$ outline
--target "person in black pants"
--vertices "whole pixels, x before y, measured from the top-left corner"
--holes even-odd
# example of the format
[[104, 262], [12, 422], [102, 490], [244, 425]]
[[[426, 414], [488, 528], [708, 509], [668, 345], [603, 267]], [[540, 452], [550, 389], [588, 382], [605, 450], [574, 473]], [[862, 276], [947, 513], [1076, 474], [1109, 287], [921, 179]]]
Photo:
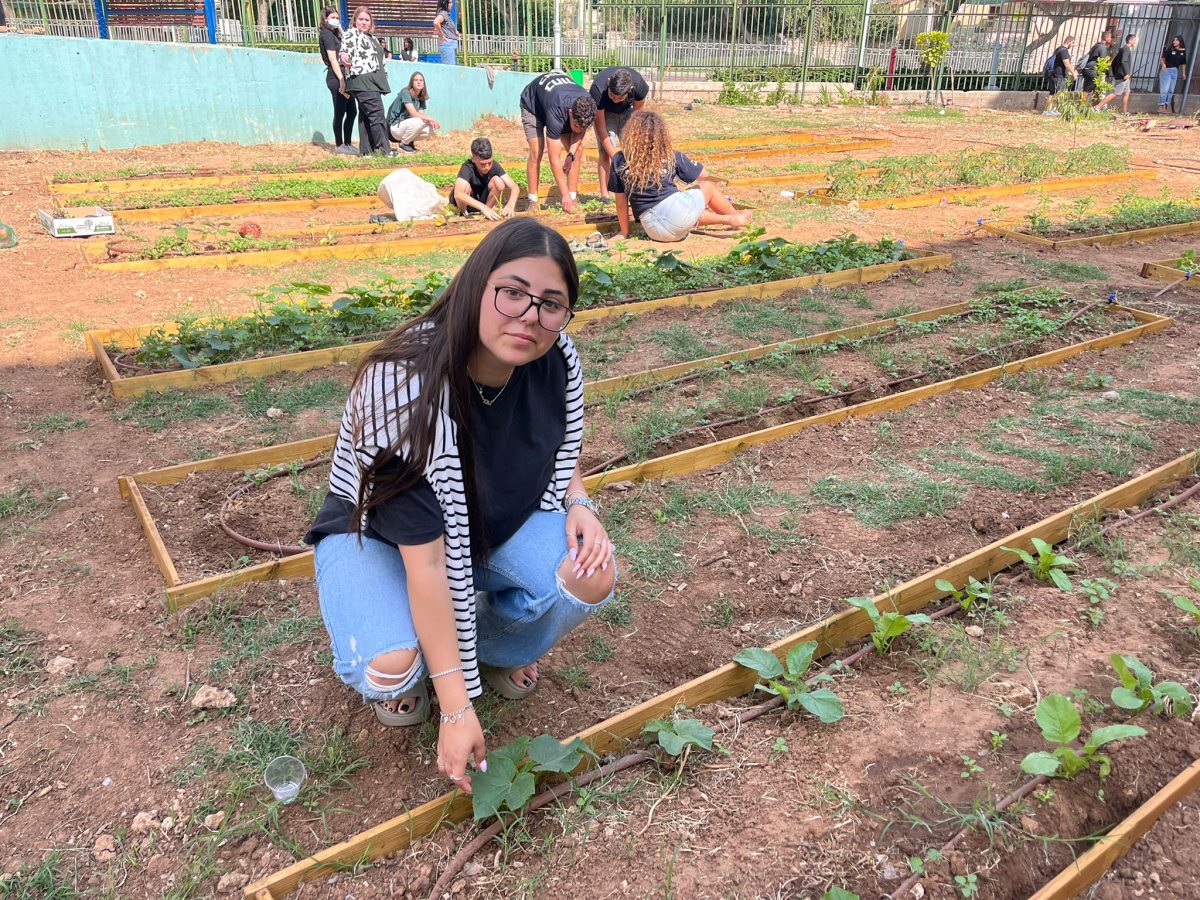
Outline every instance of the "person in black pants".
[[338, 59], [342, 38], [342, 29], [338, 10], [326, 6], [322, 12], [322, 23], [319, 36], [321, 57], [327, 69], [326, 84], [331, 94], [333, 103], [333, 127], [331, 141], [334, 145], [336, 153], [349, 154], [358, 153], [351, 144], [357, 112], [357, 104], [346, 88], [345, 77]]
[[348, 90], [355, 100], [358, 108], [360, 140], [359, 154], [381, 153], [391, 156], [399, 156], [398, 151], [393, 150], [389, 139], [382, 95], [390, 93], [385, 64], [387, 53], [373, 33], [374, 27], [373, 18], [367, 6], [360, 6], [355, 11], [351, 27], [343, 36], [339, 56], [340, 66], [349, 68], [350, 76], [346, 81]]

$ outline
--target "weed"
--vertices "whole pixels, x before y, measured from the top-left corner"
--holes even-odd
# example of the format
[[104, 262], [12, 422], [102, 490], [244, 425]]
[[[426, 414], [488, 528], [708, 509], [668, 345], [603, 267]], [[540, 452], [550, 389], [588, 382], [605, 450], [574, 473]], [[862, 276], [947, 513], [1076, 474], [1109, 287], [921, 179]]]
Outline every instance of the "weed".
[[709, 615], [704, 624], [719, 629], [726, 629], [733, 623], [735, 616], [735, 607], [733, 601], [727, 598], [723, 598], [709, 606]]
[[181, 390], [171, 390], [160, 392], [149, 392], [138, 397], [124, 410], [114, 415], [118, 421], [131, 422], [136, 426], [154, 431], [161, 431], [173, 425], [226, 413], [232, 410], [231, 404], [224, 397], [203, 395]]
[[35, 648], [39, 645], [42, 639], [40, 635], [25, 628], [16, 618], [0, 621], [0, 687], [5, 689], [31, 677], [40, 670], [37, 660]]
[[1200, 567], [1200, 542], [1197, 538], [1197, 532], [1200, 528], [1200, 517], [1179, 513], [1171, 513], [1168, 517], [1164, 528], [1163, 543], [1168, 550], [1170, 561], [1174, 564], [1186, 567]]
[[891, 467], [892, 478], [886, 482], [859, 481], [834, 475], [823, 478], [813, 486], [812, 492], [814, 497], [825, 504], [852, 512], [856, 519], [868, 527], [882, 528], [910, 518], [933, 515], [944, 516], [961, 498], [961, 489], [947, 481], [938, 481], [901, 467]]
[[[966, 633], [966, 626], [954, 621], [946, 621], [936, 627], [922, 630], [917, 639], [922, 654], [913, 656], [913, 662], [926, 683], [936, 680], [950, 684], [967, 693], [972, 693], [998, 672], [1016, 672], [1028, 654], [1028, 648], [1008, 646], [1003, 639], [998, 623], [991, 635], [985, 640], [974, 639]], [[1012, 715], [1012, 709], [1000, 710], [1007, 716]]]
[[35, 432], [52, 433], [69, 431], [83, 428], [88, 425], [85, 420], [62, 413], [52, 413], [40, 419], [27, 421], [22, 424], [22, 431], [26, 433]]
[[317, 380], [273, 387], [269, 386], [263, 379], [257, 379], [242, 393], [241, 404], [247, 415], [259, 418], [266, 417], [268, 409], [273, 407], [292, 414], [315, 408], [339, 409], [344, 405], [347, 392], [346, 388], [333, 378], [322, 378]]
[[614, 655], [614, 649], [612, 644], [607, 638], [602, 635], [594, 635], [589, 640], [587, 646], [586, 654], [588, 658], [596, 662], [604, 662], [610, 660]]
[[23, 480], [11, 489], [0, 492], [0, 523], [5, 523], [6, 520], [16, 520], [6, 525], [0, 524], [0, 535], [4, 534], [19, 526], [25, 527], [31, 522], [46, 517], [57, 502], [70, 499], [59, 490], [44, 487], [40, 482], [33, 480]]
[[[632, 622], [633, 616], [631, 597], [627, 591], [618, 587], [611, 601], [596, 611], [593, 615], [599, 621], [613, 628], [620, 628], [627, 627]], [[624, 559], [624, 549], [622, 555]]]
[[0, 879], [0, 896], [8, 900], [72, 900], [85, 896], [79, 886], [77, 863], [67, 861], [59, 851], [52, 851], [37, 866], [23, 865], [12, 874]]
[[774, 741], [768, 755], [768, 762], [774, 762], [791, 751], [784, 736], [780, 735]]
[[571, 663], [558, 669], [554, 673], [569, 687], [585, 690], [590, 689], [591, 683], [586, 667], [580, 659], [576, 658]]
[[812, 685], [831, 682], [833, 677], [826, 672], [806, 678], [818, 645], [815, 641], [799, 643], [789, 651], [783, 665], [772, 652], [759, 648], [752, 648], [740, 651], [734, 658], [735, 662], [756, 672], [766, 683], [756, 684], [756, 690], [782, 697], [789, 710], [801, 707], [824, 723], [831, 724], [844, 717], [845, 711], [841, 701], [831, 689], [824, 687], [816, 688]]
[[1106, 615], [1101, 605], [1110, 598], [1117, 588], [1116, 583], [1106, 578], [1100, 577], [1093, 579], [1084, 579], [1079, 586], [1079, 592], [1088, 599], [1089, 605], [1081, 611], [1081, 617], [1089, 624], [1093, 626], [1099, 626], [1103, 621]]
[[1105, 746], [1116, 741], [1146, 736], [1145, 729], [1125, 724], [1105, 726], [1093, 730], [1081, 747], [1074, 746], [1081, 735], [1081, 719], [1079, 713], [1068, 697], [1061, 694], [1048, 694], [1037, 706], [1035, 716], [1044, 738], [1053, 748], [1049, 751], [1036, 751], [1026, 755], [1021, 764], [1021, 769], [1028, 774], [1053, 777], [1072, 778], [1096, 764], [1100, 780], [1106, 779], [1111, 770], [1111, 757], [1099, 751]]
[[958, 875], [954, 876], [955, 883], [960, 893], [963, 898], [971, 898], [977, 896], [979, 891], [976, 874], [972, 873], [962, 875]]
[[1075, 263], [1057, 260], [1046, 260], [1035, 257], [1029, 257], [1026, 262], [1031, 268], [1045, 279], [1063, 282], [1106, 281], [1109, 277], [1106, 271], [1096, 266], [1086, 263]]
[[991, 730], [989, 733], [991, 748], [993, 752], [998, 752], [1004, 748], [1008, 740], [1008, 734], [997, 730]]
[[956, 589], [952, 583], [943, 579], [938, 579], [935, 583], [936, 588], [947, 593], [955, 599], [964, 611], [969, 611], [978, 603], [987, 603], [992, 598], [992, 590], [990, 581], [986, 584], [977, 580], [973, 576], [969, 576], [967, 585], [961, 591]]

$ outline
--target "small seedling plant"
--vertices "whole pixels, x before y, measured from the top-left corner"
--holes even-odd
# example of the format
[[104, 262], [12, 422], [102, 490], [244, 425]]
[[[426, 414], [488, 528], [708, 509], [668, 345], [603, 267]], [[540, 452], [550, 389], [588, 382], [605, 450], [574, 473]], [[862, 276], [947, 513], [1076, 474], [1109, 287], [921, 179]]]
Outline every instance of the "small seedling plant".
[[895, 639], [908, 632], [915, 624], [931, 625], [932, 619], [926, 614], [904, 614], [894, 610], [881, 613], [871, 597], [850, 597], [846, 602], [853, 606], [862, 610], [868, 615], [874, 627], [870, 636], [878, 654], [884, 655], [888, 654]]
[[814, 687], [819, 684], [831, 682], [833, 677], [827, 673], [808, 676], [818, 644], [814, 641], [801, 643], [789, 651], [784, 664], [770, 651], [760, 648], [748, 648], [735, 655], [734, 661], [756, 672], [765, 683], [756, 685], [756, 690], [782, 697], [788, 709], [802, 708], [824, 723], [833, 724], [845, 716], [844, 706], [835, 693], [827, 687]]
[[[1195, 627], [1189, 629], [1189, 633], [1200, 639], [1200, 607], [1193, 600], [1186, 596], [1177, 594], [1166, 589], [1160, 589], [1161, 593], [1170, 598], [1176, 607], [1192, 616], [1196, 623]], [[1200, 592], [1200, 577], [1192, 576], [1189, 579], [1189, 585], [1194, 589]]]
[[480, 821], [507, 813], [518, 814], [527, 806], [535, 791], [537, 773], [569, 774], [577, 768], [585, 756], [594, 756], [593, 751], [578, 738], [565, 745], [551, 735], [542, 735], [533, 739], [523, 736], [489, 753], [487, 759], [487, 770], [480, 769], [472, 774], [472, 803], [474, 819]]
[[1035, 713], [1036, 720], [1045, 739], [1052, 746], [1052, 750], [1031, 752], [1022, 760], [1021, 770], [1032, 775], [1071, 779], [1096, 764], [1101, 781], [1111, 772], [1111, 758], [1100, 750], [1117, 741], [1146, 736], [1146, 731], [1138, 726], [1119, 724], [1104, 726], [1093, 730], [1085, 742], [1079, 746], [1082, 724], [1079, 712], [1067, 696], [1060, 694], [1049, 694], [1039, 703]]
[[948, 594], [959, 603], [962, 610], [969, 612], [978, 604], [987, 604], [992, 598], [992, 589], [990, 583], [981, 582], [972, 576], [969, 575], [967, 585], [961, 590], [956, 589], [952, 583], [944, 579], [938, 579], [935, 583], [935, 588]]
[[1027, 566], [1031, 575], [1039, 581], [1052, 583], [1061, 590], [1068, 592], [1073, 591], [1073, 585], [1065, 572], [1077, 570], [1077, 564], [1069, 558], [1056, 554], [1052, 545], [1041, 539], [1035, 537], [1031, 539], [1036, 556], [1023, 549], [1004, 546], [1002, 549], [1016, 554]]
[[1093, 626], [1101, 625], [1106, 615], [1101, 605], [1112, 597], [1117, 588], [1116, 583], [1106, 578], [1100, 577], [1093, 579], [1085, 579], [1080, 583], [1079, 592], [1088, 599], [1089, 605], [1081, 611], [1082, 618], [1089, 624]]
[[1191, 714], [1194, 705], [1193, 699], [1185, 687], [1178, 682], [1166, 680], [1155, 683], [1153, 672], [1135, 657], [1117, 654], [1112, 654], [1111, 663], [1121, 684], [1112, 690], [1111, 699], [1115, 705], [1134, 714], [1150, 708], [1155, 715], [1174, 715], [1186, 718]]

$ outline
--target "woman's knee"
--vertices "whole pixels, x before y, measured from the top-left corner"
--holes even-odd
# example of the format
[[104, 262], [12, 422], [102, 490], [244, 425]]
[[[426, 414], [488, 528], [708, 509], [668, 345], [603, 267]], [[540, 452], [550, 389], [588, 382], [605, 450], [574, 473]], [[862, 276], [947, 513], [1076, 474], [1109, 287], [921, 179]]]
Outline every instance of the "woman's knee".
[[364, 678], [365, 686], [376, 691], [389, 691], [403, 686], [412, 680], [420, 664], [420, 653], [418, 648], [402, 648], [378, 654], [366, 666]]
[[615, 587], [615, 566], [610, 562], [608, 569], [597, 569], [589, 577], [586, 573], [578, 576], [574, 575], [574, 562], [566, 558], [559, 569], [558, 574], [564, 591], [585, 604], [594, 605], [604, 602], [612, 593]]

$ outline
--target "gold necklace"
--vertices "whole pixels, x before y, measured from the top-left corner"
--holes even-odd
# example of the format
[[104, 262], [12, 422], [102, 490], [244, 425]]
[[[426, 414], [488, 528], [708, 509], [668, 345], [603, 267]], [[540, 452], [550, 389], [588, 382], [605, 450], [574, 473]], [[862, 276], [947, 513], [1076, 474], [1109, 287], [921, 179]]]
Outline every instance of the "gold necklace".
[[510, 382], [515, 372], [515, 367], [510, 370], [509, 375], [504, 384], [493, 398], [489, 399], [485, 396], [481, 387], [468, 372], [469, 377], [479, 396], [483, 404], [488, 407], [492, 406], [500, 397]]

